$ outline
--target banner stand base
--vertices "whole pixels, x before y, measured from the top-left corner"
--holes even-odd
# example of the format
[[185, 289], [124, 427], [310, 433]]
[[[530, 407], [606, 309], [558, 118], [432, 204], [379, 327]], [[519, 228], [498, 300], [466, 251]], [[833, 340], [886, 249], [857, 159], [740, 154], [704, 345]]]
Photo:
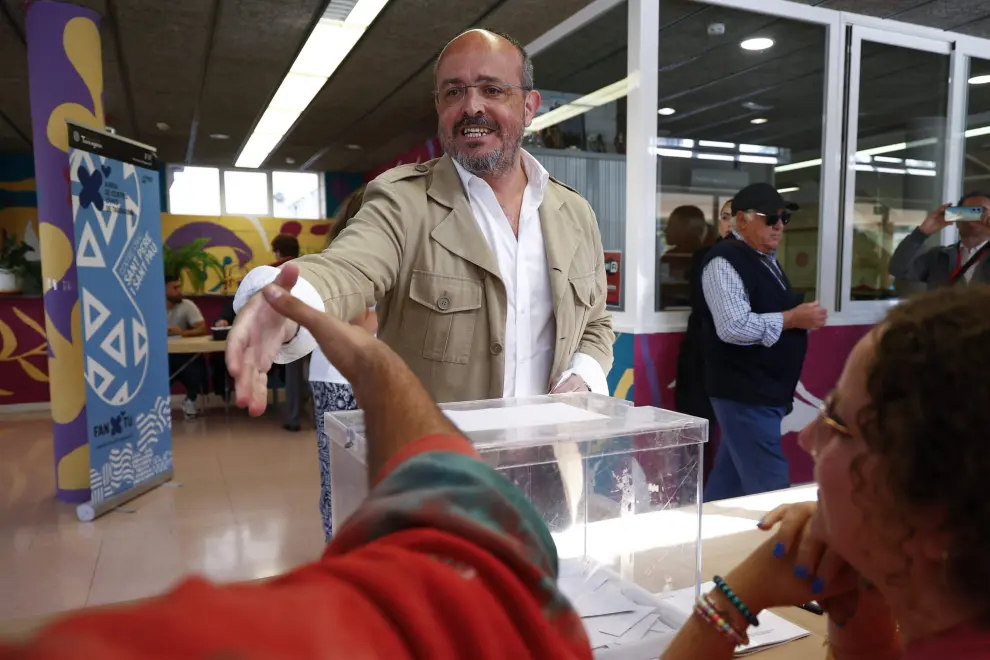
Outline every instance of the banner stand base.
[[170, 469], [138, 484], [133, 488], [105, 500], [94, 506], [92, 501], [78, 505], [76, 510], [78, 520], [82, 522], [91, 522], [104, 514], [117, 508], [125, 503], [138, 497], [150, 491], [160, 485], [172, 479], [174, 470]]

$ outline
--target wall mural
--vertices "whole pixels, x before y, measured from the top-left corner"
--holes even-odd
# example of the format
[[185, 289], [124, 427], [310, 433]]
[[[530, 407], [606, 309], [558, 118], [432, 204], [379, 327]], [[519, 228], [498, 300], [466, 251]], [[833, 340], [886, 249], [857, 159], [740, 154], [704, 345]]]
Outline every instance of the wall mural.
[[[831, 326], [810, 334], [808, 351], [793, 403], [793, 410], [782, 422], [784, 452], [790, 462], [791, 480], [796, 483], [811, 481], [813, 465], [809, 456], [797, 446], [797, 432], [816, 419], [819, 404], [835, 385], [848, 355], [859, 340], [873, 326]], [[635, 336], [635, 405], [648, 405], [673, 408], [677, 358], [683, 333], [659, 333]]]

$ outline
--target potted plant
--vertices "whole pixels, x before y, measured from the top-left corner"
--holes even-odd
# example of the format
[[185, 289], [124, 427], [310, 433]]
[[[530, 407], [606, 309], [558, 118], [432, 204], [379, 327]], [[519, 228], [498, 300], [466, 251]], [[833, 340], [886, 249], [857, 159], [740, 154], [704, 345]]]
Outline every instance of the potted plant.
[[180, 277], [185, 273], [195, 293], [203, 293], [209, 272], [216, 273], [222, 283], [225, 278], [224, 269], [220, 261], [213, 255], [205, 251], [205, 246], [210, 240], [206, 238], [199, 238], [188, 244], [176, 249], [163, 245], [163, 258], [165, 275]]
[[32, 247], [19, 240], [12, 234], [4, 232], [0, 246], [0, 294], [17, 294], [23, 291], [23, 276], [30, 270], [31, 266], [26, 257], [27, 252], [34, 251]]

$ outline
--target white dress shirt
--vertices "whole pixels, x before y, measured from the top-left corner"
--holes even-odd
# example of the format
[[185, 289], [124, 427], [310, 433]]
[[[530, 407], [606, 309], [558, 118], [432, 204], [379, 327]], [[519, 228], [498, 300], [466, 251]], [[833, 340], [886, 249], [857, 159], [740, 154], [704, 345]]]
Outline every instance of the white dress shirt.
[[[521, 157], [528, 179], [521, 206], [518, 240], [514, 234], [507, 218], [488, 183], [465, 170], [454, 161], [475, 219], [496, 259], [507, 297], [506, 329], [504, 347], [505, 372], [503, 384], [503, 398], [548, 394], [556, 341], [556, 329], [546, 252], [539, 213], [549, 175], [536, 159], [522, 149]], [[583, 353], [574, 353], [566, 370], [555, 385], [575, 374], [581, 377], [593, 392], [608, 395], [606, 375], [597, 360]], [[274, 279], [278, 269], [262, 265], [248, 273], [236, 292], [234, 306], [236, 312], [258, 291]], [[282, 348], [274, 361], [278, 363], [291, 362], [304, 356], [316, 347], [315, 341], [305, 328]], [[325, 312], [325, 306], [315, 287], [300, 277], [291, 293], [314, 308]], [[322, 380], [314, 376], [312, 363], [310, 380]]]
[[[983, 241], [983, 242], [975, 246], [971, 249], [967, 248], [960, 243], [959, 248], [961, 257], [960, 258], [960, 265], [965, 265], [975, 254], [979, 252], [988, 241]], [[973, 277], [980, 264], [975, 264], [964, 273], [963, 278], [967, 284], [971, 283]]]

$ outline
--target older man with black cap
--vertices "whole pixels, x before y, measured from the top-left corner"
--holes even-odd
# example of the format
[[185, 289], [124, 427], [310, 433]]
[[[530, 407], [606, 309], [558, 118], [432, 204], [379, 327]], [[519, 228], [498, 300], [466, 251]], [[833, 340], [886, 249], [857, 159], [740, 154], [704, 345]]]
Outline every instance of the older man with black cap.
[[818, 302], [802, 303], [777, 260], [776, 252], [796, 204], [786, 202], [772, 185], [758, 182], [743, 189], [733, 199], [732, 211], [736, 219], [736, 230], [711, 249], [702, 263], [702, 282], [707, 309], [704, 320], [707, 361], [705, 378], [707, 391], [722, 431], [721, 442], [705, 492], [705, 499], [711, 501], [789, 487], [789, 467], [781, 448], [781, 422], [790, 407], [806, 353], [808, 331], [823, 327], [828, 313]]

